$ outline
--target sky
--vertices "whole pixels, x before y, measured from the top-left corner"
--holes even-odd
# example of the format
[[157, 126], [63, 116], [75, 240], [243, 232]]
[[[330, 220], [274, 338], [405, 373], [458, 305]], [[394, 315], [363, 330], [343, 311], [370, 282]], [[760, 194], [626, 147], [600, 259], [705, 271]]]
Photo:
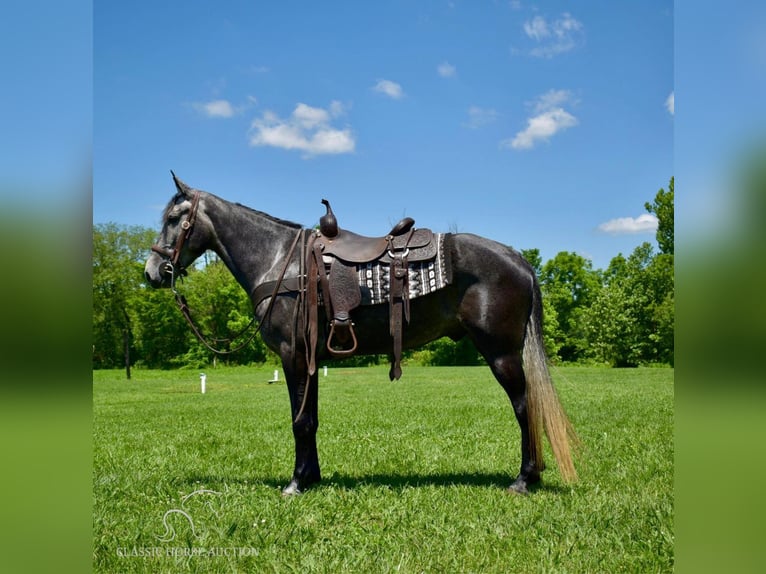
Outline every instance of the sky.
[[[405, 214], [434, 229], [472, 231], [521, 248], [539, 248], [546, 259], [563, 250], [586, 254], [602, 269], [613, 256], [654, 238], [652, 232], [615, 233], [644, 215], [643, 205], [676, 174], [676, 262], [696, 237], [714, 238], [746, 224], [729, 180], [744, 152], [766, 134], [766, 4], [761, 0], [722, 0], [544, 2], [472, 1], [349, 3], [149, 1], [31, 0], [7, 0], [0, 21], [0, 238], [5, 247], [7, 304], [39, 330], [33, 353], [18, 353], [25, 373], [42, 357], [65, 357], [52, 338], [65, 330], [67, 342], [90, 344], [90, 221], [158, 227], [161, 208], [173, 193], [170, 168], [191, 184], [279, 216], [313, 225], [321, 213], [320, 198], [330, 198], [343, 226], [377, 234]], [[685, 513], [685, 556], [728, 558], [718, 530], [689, 552], [689, 526], [706, 522]], [[51, 421], [39, 421], [39, 388], [18, 375], [23, 387], [35, 390], [34, 410], [18, 410], [13, 392], [10, 404], [45, 431]], [[686, 332], [708, 327], [708, 313], [685, 302]], [[706, 508], [707, 500], [690, 493], [685, 472], [686, 507]], [[57, 248], [72, 235], [77, 238], [64, 258], [64, 273]], [[751, 554], [746, 533], [732, 545], [741, 554]], [[697, 290], [698, 283], [686, 280], [685, 293]], [[736, 516], [726, 524], [756, 524]], [[697, 426], [717, 429], [715, 417]], [[83, 357], [67, 345], [66, 357]], [[81, 361], [74, 380], [84, 381]], [[613, 233], [599, 230], [612, 221]], [[55, 534], [73, 531], [66, 523]], [[70, 294], [71, 285], [87, 297]]]
[[674, 87], [673, 80], [673, 3], [666, 0], [627, 2], [430, 1], [346, 2], [140, 2], [101, 2], [94, 5], [94, 68], [93, 221], [159, 227], [161, 210], [173, 193], [170, 169], [192, 186], [309, 227], [323, 214], [322, 197], [330, 200], [342, 227], [369, 235], [382, 234], [404, 215], [413, 217], [420, 228], [477, 233], [520, 249], [539, 248], [545, 261], [560, 251], [576, 251], [603, 269], [617, 253], [628, 254], [643, 241], [654, 242], [655, 221], [643, 207], [673, 176]]

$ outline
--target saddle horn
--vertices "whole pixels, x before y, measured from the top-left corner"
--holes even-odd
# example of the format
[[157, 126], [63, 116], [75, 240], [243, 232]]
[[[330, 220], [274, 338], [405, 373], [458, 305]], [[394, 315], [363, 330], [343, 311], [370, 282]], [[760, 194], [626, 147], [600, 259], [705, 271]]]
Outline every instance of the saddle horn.
[[326, 237], [332, 238], [337, 236], [339, 231], [337, 219], [333, 212], [328, 200], [322, 198], [321, 203], [326, 206], [327, 213], [321, 217], [320, 216], [319, 225], [320, 232]]

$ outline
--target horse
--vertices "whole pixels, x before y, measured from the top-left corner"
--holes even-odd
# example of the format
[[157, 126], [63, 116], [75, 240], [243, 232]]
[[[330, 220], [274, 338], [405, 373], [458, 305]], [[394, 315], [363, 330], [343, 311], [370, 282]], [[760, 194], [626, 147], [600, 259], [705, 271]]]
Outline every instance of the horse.
[[[516, 250], [498, 242], [470, 233], [449, 233], [448, 246], [452, 280], [441, 289], [409, 301], [412, 320], [403, 331], [403, 348], [415, 348], [441, 337], [470, 338], [510, 400], [521, 434], [519, 472], [507, 490], [524, 495], [540, 482], [544, 468], [543, 437], [547, 436], [563, 482], [570, 485], [578, 479], [573, 460], [578, 440], [552, 382], [543, 345], [541, 289], [533, 268]], [[294, 471], [288, 485], [281, 492], [286, 496], [300, 494], [321, 481], [316, 435], [318, 427], [318, 373], [308, 363], [305, 313], [299, 308], [305, 300], [298, 291], [278, 288], [281, 284], [305, 271], [297, 245], [305, 245], [306, 237], [315, 231], [186, 185], [173, 173], [176, 192], [163, 212], [161, 232], [145, 264], [145, 279], [153, 288], [174, 288], [175, 279], [208, 249], [214, 251], [250, 297], [263, 342], [280, 357], [290, 400], [295, 451]], [[390, 354], [389, 304], [373, 304], [358, 306], [351, 314], [358, 342], [357, 354]], [[320, 306], [316, 360], [327, 358], [328, 321]], [[263, 285], [275, 286], [264, 295]]]

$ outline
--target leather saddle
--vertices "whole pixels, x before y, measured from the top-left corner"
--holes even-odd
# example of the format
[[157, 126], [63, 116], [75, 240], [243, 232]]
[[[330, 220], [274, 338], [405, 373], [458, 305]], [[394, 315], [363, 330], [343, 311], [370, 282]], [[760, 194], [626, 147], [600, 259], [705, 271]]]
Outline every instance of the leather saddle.
[[329, 202], [323, 198], [327, 213], [320, 218], [320, 224], [309, 240], [306, 267], [308, 273], [307, 292], [307, 323], [311, 347], [309, 370], [315, 369], [314, 354], [318, 329], [317, 322], [318, 288], [321, 288], [323, 302], [331, 327], [326, 343], [327, 349], [334, 357], [348, 357], [356, 351], [358, 343], [350, 314], [362, 301], [356, 265], [368, 263], [378, 263], [390, 266], [389, 306], [390, 310], [390, 332], [393, 339], [393, 359], [389, 378], [397, 379], [402, 375], [400, 366], [403, 326], [410, 321], [408, 267], [409, 262], [428, 261], [437, 256], [437, 242], [429, 229], [414, 229], [414, 219], [407, 217], [395, 224], [389, 233], [381, 237], [367, 237], [340, 228]]

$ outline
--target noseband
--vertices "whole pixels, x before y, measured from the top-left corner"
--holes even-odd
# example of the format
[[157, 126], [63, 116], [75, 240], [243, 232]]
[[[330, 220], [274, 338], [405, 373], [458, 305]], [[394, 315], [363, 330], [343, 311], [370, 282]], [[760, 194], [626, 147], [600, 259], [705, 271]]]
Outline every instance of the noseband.
[[187, 218], [180, 224], [183, 231], [177, 238], [175, 247], [171, 249], [167, 247], [155, 244], [150, 247], [152, 251], [166, 258], [166, 260], [163, 265], [163, 270], [171, 275], [171, 282], [174, 282], [176, 275], [181, 275], [185, 273], [185, 269], [178, 264], [182, 248], [185, 243], [191, 234], [197, 215], [200, 195], [199, 191], [195, 191], [190, 212]]

